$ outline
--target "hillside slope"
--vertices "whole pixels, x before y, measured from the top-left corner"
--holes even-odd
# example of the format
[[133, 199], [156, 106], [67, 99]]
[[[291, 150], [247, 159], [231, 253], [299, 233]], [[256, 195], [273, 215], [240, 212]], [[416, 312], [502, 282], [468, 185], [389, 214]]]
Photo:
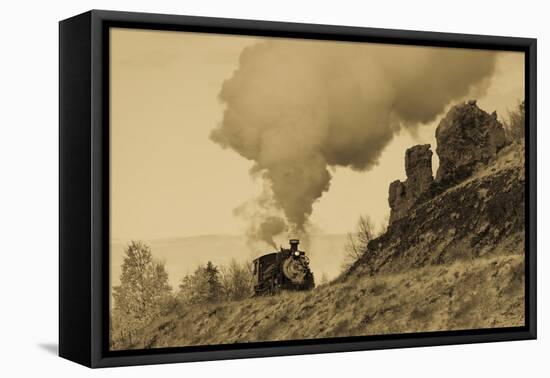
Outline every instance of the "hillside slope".
[[525, 148], [520, 144], [513, 144], [501, 150], [493, 160], [476, 171], [470, 178], [444, 190], [435, 186], [432, 192], [412, 206], [407, 216], [393, 222], [385, 233], [371, 242], [365, 255], [340, 279], [307, 292], [286, 292], [276, 296], [205, 305], [180, 305], [169, 314], [139, 332], [141, 337], [131, 343], [114, 342], [113, 349], [147, 348], [333, 337], [484, 328], [522, 326], [524, 322], [524, 211], [523, 205], [524, 173], [522, 158]]
[[521, 326], [523, 322], [524, 307], [523, 258], [517, 254], [457, 263], [444, 266], [431, 266], [397, 274], [358, 278], [319, 287], [310, 292], [286, 293], [273, 297], [253, 298], [241, 301], [209, 305], [181, 306], [165, 317], [155, 322], [145, 329], [140, 339], [129, 345], [114, 345], [121, 349], [233, 343], [273, 340], [285, 340], [404, 333], [411, 332]]

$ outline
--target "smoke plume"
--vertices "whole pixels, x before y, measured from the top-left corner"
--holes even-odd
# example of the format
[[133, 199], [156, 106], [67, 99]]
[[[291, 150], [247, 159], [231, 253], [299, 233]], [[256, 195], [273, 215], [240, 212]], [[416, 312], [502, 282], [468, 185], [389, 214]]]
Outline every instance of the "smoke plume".
[[211, 139], [225, 148], [230, 148], [245, 158], [254, 162], [253, 174], [260, 174], [269, 186], [272, 204], [262, 207], [263, 217], [255, 217], [251, 231], [253, 236], [272, 244], [273, 236], [284, 231], [281, 221], [270, 217], [270, 211], [281, 212], [292, 233], [303, 234], [314, 203], [329, 189], [331, 177], [329, 167], [348, 167], [357, 171], [367, 170], [376, 164], [383, 149], [401, 128], [413, 129], [418, 125], [433, 121], [449, 103], [461, 99], [488, 81], [494, 71], [495, 53], [488, 51], [373, 44], [274, 39], [256, 44], [243, 50], [239, 62], [239, 67], [223, 85], [219, 97], [226, 106], [221, 124], [211, 134]]
[[238, 207], [233, 211], [234, 215], [245, 219], [251, 222], [247, 232], [247, 239], [250, 249], [254, 251], [257, 249], [255, 243], [259, 241], [263, 242], [272, 247], [277, 248], [274, 237], [288, 231], [288, 226], [283, 217], [282, 211], [278, 210], [272, 191], [267, 183], [264, 183], [263, 191], [259, 196], [244, 203]]
[[271, 246], [277, 248], [273, 237], [282, 233], [287, 230], [287, 226], [285, 222], [282, 218], [275, 216], [267, 216], [259, 222], [255, 224], [250, 228], [248, 233], [248, 237], [253, 240], [260, 240], [265, 242]]

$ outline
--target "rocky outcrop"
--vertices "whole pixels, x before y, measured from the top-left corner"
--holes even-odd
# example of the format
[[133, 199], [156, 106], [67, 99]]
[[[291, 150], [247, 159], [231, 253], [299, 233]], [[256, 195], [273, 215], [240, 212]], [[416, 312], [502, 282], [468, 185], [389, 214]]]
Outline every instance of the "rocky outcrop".
[[433, 183], [432, 164], [432, 152], [429, 143], [425, 145], [418, 145], [410, 148], [406, 151], [405, 158], [405, 169], [407, 177], [405, 183], [398, 180], [391, 183], [389, 189], [389, 204], [391, 209], [389, 222], [391, 223], [406, 216], [410, 208], [415, 204], [422, 194], [428, 191]]
[[398, 272], [429, 265], [449, 264], [459, 260], [524, 253], [525, 231], [525, 188], [524, 149], [523, 145], [511, 145], [504, 148], [496, 159], [476, 173], [476, 175], [428, 199], [419, 201], [409, 211], [406, 217], [391, 224], [385, 233], [369, 243], [367, 252], [362, 256], [351, 270], [358, 269], [370, 274]]
[[480, 165], [487, 164], [505, 144], [505, 133], [501, 123], [497, 119], [496, 112], [489, 114], [478, 107], [476, 101], [472, 100], [466, 103], [453, 107], [441, 121], [436, 130], [437, 146], [436, 150], [440, 162], [435, 181], [444, 186], [450, 186], [463, 180], [474, 172]]
[[405, 166], [407, 177], [406, 182], [396, 181], [391, 183], [389, 189], [390, 218], [387, 232], [369, 243], [368, 250], [351, 270], [367, 268], [371, 274], [379, 272], [393, 272], [435, 264], [449, 263], [460, 259], [504, 254], [523, 253], [521, 246], [524, 240], [524, 145], [506, 145], [504, 130], [495, 113], [489, 114], [479, 108], [474, 100], [452, 108], [442, 120], [436, 129], [437, 150], [440, 162], [435, 181], [432, 176], [432, 153], [429, 145], [414, 146], [406, 151]]
[[412, 207], [431, 198], [449, 187], [461, 182], [494, 159], [498, 152], [506, 145], [505, 132], [503, 126], [497, 119], [496, 113], [489, 114], [478, 107], [476, 101], [472, 100], [453, 107], [440, 122], [436, 130], [437, 147], [436, 151], [439, 158], [439, 167], [434, 181], [432, 173], [432, 152], [429, 145], [417, 145], [406, 150], [405, 167], [407, 178], [405, 182], [397, 180], [391, 183], [389, 188], [390, 224], [407, 216]]

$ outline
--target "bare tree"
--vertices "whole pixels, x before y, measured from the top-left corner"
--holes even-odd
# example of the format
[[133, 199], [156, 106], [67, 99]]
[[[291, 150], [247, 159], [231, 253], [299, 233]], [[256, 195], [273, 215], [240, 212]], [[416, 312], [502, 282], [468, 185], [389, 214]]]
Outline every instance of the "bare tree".
[[368, 244], [374, 237], [375, 232], [374, 229], [374, 225], [370, 218], [366, 215], [361, 215], [358, 220], [357, 225], [357, 232], [356, 230], [357, 239], [361, 248], [365, 250]]
[[525, 135], [525, 102], [521, 101], [514, 110], [508, 112], [508, 119], [504, 123], [507, 139], [511, 142], [518, 141], [524, 139]]
[[353, 264], [362, 257], [367, 250], [368, 244], [375, 236], [374, 226], [372, 221], [368, 215], [361, 215], [357, 222], [355, 231], [347, 233], [347, 242], [344, 248], [344, 260], [342, 266], [342, 271], [346, 271], [350, 269]]

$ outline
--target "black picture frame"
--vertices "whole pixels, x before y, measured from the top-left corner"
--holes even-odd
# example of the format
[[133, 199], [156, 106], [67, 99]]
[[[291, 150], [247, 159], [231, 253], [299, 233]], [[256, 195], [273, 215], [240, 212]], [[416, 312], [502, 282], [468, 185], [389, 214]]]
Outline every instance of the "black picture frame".
[[[62, 21], [59, 25], [59, 213], [59, 356], [90, 367], [101, 367], [305, 354], [395, 348], [532, 339], [536, 337], [536, 39], [335, 26], [152, 14], [93, 10]], [[112, 27], [181, 31], [243, 35], [350, 41], [517, 51], [525, 52], [526, 154], [526, 232], [525, 327], [339, 338], [168, 348], [145, 350], [108, 351], [109, 303], [109, 80], [108, 60], [109, 46], [108, 30]]]

